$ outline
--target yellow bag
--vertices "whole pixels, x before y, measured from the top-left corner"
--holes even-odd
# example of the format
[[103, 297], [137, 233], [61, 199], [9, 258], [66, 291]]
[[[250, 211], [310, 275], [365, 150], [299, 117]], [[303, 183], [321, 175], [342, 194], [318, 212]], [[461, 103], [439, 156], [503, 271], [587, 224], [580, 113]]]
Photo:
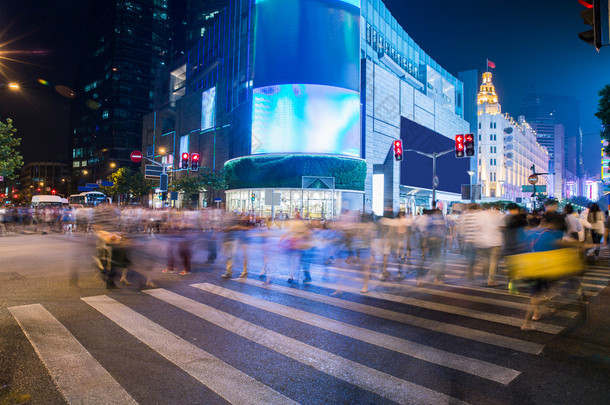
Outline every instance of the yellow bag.
[[514, 280], [523, 279], [560, 279], [580, 274], [584, 269], [584, 264], [581, 258], [579, 250], [571, 248], [562, 248], [562, 249], [540, 252], [533, 252], [510, 256], [506, 256], [506, 262], [509, 278]]

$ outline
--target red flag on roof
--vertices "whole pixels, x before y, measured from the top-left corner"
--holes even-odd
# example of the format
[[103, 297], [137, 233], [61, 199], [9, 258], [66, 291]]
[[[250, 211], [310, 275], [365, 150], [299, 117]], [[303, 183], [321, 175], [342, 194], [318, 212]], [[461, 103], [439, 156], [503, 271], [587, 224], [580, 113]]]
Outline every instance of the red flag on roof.
[[494, 62], [488, 60], [487, 63], [488, 67], [491, 68], [496, 68], [496, 66]]

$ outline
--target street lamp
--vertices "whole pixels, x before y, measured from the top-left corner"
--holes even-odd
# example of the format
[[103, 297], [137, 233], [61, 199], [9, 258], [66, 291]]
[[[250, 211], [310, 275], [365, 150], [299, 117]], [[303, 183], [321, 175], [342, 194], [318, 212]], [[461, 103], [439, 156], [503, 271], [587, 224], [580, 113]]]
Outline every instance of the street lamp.
[[7, 87], [11, 90], [16, 91], [21, 89], [20, 85], [18, 83], [12, 82], [8, 82], [10, 83], [0, 83], [0, 87]]
[[438, 178], [436, 175], [436, 158], [447, 154], [455, 150], [451, 149], [438, 153], [440, 152], [427, 153], [412, 149], [404, 149], [404, 152], [414, 152], [423, 156], [425, 156], [433, 159], [433, 171], [432, 186], [433, 184], [432, 191], [432, 209], [436, 208], [436, 188], [438, 185]]
[[115, 162], [111, 162], [110, 165], [111, 168], [115, 168], [116, 167], [116, 163]]
[[473, 189], [472, 179], [475, 173], [476, 172], [472, 170], [468, 170], [467, 173], [470, 177], [470, 197], [471, 203], [474, 202]]

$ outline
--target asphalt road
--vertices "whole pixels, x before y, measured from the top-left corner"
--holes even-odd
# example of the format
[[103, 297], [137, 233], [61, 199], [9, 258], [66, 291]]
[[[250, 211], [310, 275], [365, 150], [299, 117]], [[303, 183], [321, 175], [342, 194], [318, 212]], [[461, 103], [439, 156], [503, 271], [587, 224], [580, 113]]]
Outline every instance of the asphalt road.
[[[167, 239], [139, 237], [129, 285], [109, 292], [93, 267], [94, 240], [85, 236], [41, 235], [13, 235], [0, 238], [0, 404], [52, 404], [79, 403], [204, 404], [227, 403], [260, 404], [291, 403], [314, 404], [459, 403], [484, 404], [601, 404], [610, 399], [610, 330], [607, 319], [610, 313], [609, 270], [605, 265], [593, 266], [582, 281], [591, 302], [589, 319], [583, 324], [568, 311], [543, 318], [532, 332], [519, 330], [528, 296], [508, 294], [502, 276], [499, 287], [487, 288], [482, 278], [472, 284], [465, 282], [461, 260], [457, 255], [448, 256], [446, 284], [416, 287], [412, 271], [419, 262], [402, 268], [405, 280], [371, 281], [368, 294], [361, 294], [361, 275], [357, 267], [336, 263], [330, 266], [312, 264], [312, 284], [286, 282], [291, 261], [270, 245], [253, 245], [249, 252], [249, 277], [239, 280], [243, 257], [237, 254], [233, 279], [221, 279], [223, 265], [206, 263], [205, 243], [197, 243], [192, 275], [164, 274]], [[269, 253], [269, 286], [259, 278], [263, 252]], [[149, 289], [145, 285], [148, 270], [159, 288]], [[396, 277], [397, 263], [390, 266]]]

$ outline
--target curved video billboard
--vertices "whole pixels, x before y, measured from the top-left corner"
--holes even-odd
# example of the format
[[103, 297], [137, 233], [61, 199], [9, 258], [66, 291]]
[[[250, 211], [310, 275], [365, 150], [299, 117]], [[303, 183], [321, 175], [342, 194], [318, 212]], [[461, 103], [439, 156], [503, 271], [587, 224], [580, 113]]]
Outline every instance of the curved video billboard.
[[255, 58], [253, 84], [251, 154], [276, 153], [294, 154], [299, 153], [344, 155], [360, 157], [361, 134], [360, 123], [360, 0], [256, 0], [256, 11], [254, 47]]
[[318, 84], [344, 88], [359, 91], [360, 77], [360, 15], [359, 0], [256, 0], [255, 42], [254, 88], [280, 84]]
[[252, 154], [271, 153], [314, 153], [346, 155], [360, 157], [360, 97], [358, 92], [333, 86], [286, 84], [253, 89], [252, 135]]

